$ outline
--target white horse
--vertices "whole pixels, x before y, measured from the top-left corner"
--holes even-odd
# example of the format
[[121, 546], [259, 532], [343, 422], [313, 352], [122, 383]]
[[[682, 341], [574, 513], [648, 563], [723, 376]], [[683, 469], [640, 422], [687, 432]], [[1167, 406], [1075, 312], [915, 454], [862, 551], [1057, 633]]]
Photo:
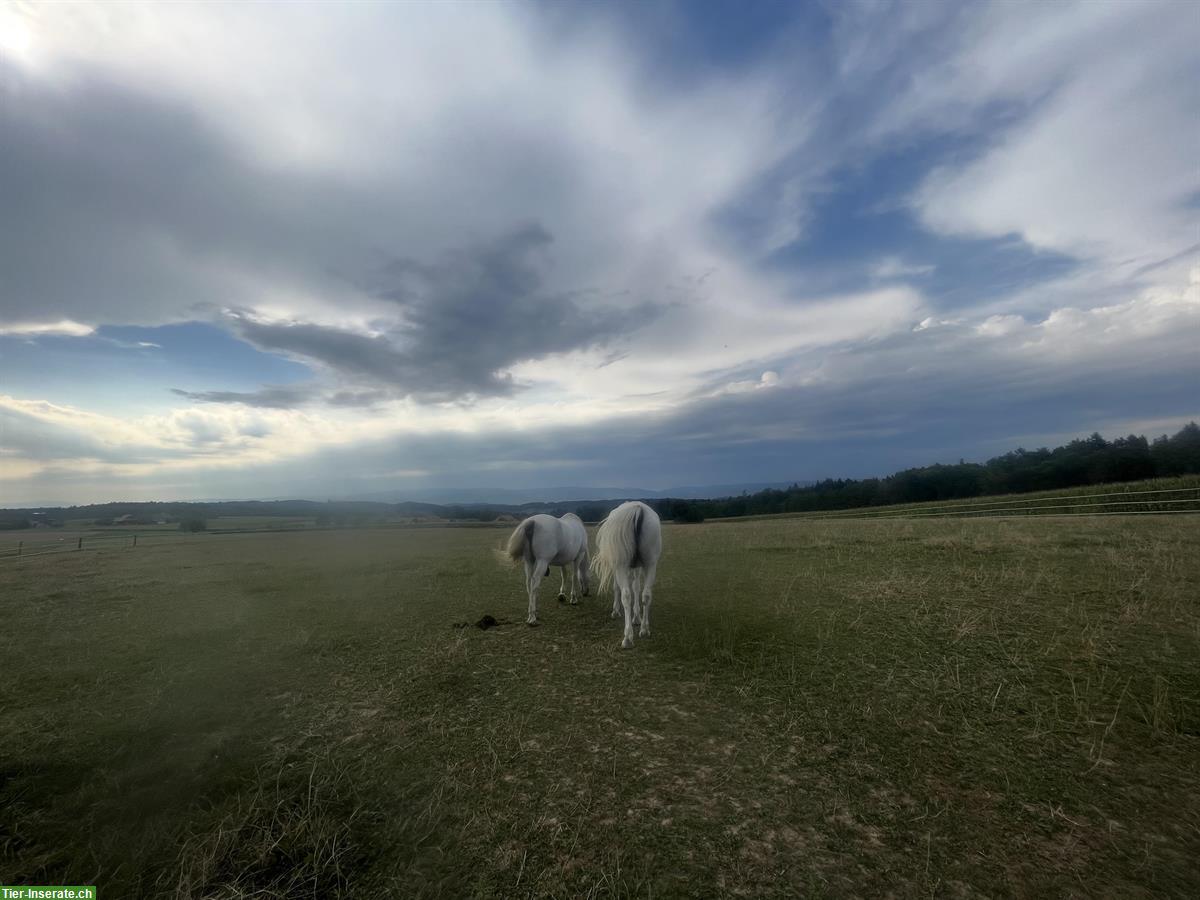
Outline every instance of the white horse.
[[650, 632], [650, 611], [657, 566], [662, 549], [661, 524], [658, 516], [651, 507], [639, 501], [629, 501], [618, 507], [601, 523], [598, 532], [595, 565], [599, 575], [601, 592], [615, 582], [613, 616], [617, 615], [619, 597], [624, 613], [624, 634], [622, 647], [627, 649], [633, 647], [633, 625], [640, 623], [639, 637], [647, 637]]
[[560, 586], [559, 600], [565, 599], [568, 566], [573, 566], [571, 577], [571, 604], [578, 603], [576, 588], [578, 584], [583, 597], [589, 594], [589, 553], [587, 532], [581, 519], [572, 512], [558, 518], [541, 513], [525, 519], [512, 533], [504, 550], [498, 551], [502, 559], [509, 561], [523, 559], [529, 601], [527, 623], [532, 626], [539, 624], [537, 616], [537, 592], [543, 577], [549, 574], [549, 567], [554, 564], [563, 568], [563, 580]]

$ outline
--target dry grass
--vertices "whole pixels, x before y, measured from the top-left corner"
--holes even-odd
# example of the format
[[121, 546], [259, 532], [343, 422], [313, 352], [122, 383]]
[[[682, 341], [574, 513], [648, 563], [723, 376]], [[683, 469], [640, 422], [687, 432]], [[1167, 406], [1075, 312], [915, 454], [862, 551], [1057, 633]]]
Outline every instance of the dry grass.
[[234, 795], [227, 811], [213, 810], [210, 823], [201, 819], [183, 833], [175, 863], [159, 874], [157, 891], [179, 898], [219, 898], [225, 900], [311, 896], [334, 898], [350, 896], [354, 873], [370, 862], [370, 856], [355, 840], [356, 823], [365, 810], [345, 772], [334, 764], [311, 760], [305, 767], [291, 762], [274, 771], [260, 770], [241, 793]]
[[547, 603], [544, 628], [451, 629], [486, 612], [512, 620], [524, 607], [518, 575], [496, 567], [490, 553], [501, 532], [482, 529], [247, 535], [223, 542], [51, 557], [0, 570], [0, 633], [10, 636], [0, 697], [6, 737], [0, 757], [0, 882], [93, 882], [120, 897], [456, 896], [548, 897], [1053, 895], [1196, 896], [1200, 887], [1200, 636], [1200, 521], [1142, 519], [861, 522], [756, 521], [667, 528], [652, 638], [623, 653], [604, 598], [574, 608]]

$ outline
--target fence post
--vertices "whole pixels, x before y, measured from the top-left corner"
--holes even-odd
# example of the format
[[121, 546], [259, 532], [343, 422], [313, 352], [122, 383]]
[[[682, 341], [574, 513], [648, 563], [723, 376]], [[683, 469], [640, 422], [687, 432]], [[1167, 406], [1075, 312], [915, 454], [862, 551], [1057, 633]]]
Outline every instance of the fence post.
[[77, 550], [81, 550], [82, 548], [82, 536], [80, 536], [78, 540], [77, 546]]
[[138, 535], [134, 533], [133, 537], [132, 548], [136, 548]]

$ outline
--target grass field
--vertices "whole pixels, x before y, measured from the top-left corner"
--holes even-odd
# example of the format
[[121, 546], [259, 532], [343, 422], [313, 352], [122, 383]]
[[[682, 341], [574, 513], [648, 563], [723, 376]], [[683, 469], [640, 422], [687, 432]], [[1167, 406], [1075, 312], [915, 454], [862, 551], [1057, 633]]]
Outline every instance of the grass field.
[[489, 551], [506, 533], [496, 529], [402, 529], [196, 536], [163, 544], [5, 560], [0, 566], [0, 883], [97, 883], [104, 898], [175, 897], [1200, 896], [1200, 516], [1075, 519], [855, 521], [783, 519], [666, 527], [651, 636], [624, 652], [605, 597], [573, 607], [552, 602], [557, 572], [542, 593], [542, 627], [452, 628], [488, 613], [520, 624], [525, 614], [519, 574], [497, 567]]

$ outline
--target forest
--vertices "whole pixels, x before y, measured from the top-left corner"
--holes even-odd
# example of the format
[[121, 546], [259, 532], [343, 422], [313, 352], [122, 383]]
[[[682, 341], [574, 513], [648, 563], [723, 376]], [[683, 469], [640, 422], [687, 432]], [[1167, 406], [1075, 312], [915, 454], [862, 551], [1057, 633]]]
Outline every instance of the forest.
[[828, 479], [812, 484], [780, 490], [770, 489], [753, 494], [712, 500], [663, 500], [652, 503], [664, 518], [687, 521], [748, 515], [845, 509], [1040, 491], [1200, 473], [1200, 425], [1192, 421], [1173, 436], [1164, 435], [1151, 441], [1143, 436], [1131, 435], [1108, 440], [1097, 433], [1053, 449], [1016, 449], [981, 463], [937, 464], [904, 470], [883, 478], [853, 479]]

